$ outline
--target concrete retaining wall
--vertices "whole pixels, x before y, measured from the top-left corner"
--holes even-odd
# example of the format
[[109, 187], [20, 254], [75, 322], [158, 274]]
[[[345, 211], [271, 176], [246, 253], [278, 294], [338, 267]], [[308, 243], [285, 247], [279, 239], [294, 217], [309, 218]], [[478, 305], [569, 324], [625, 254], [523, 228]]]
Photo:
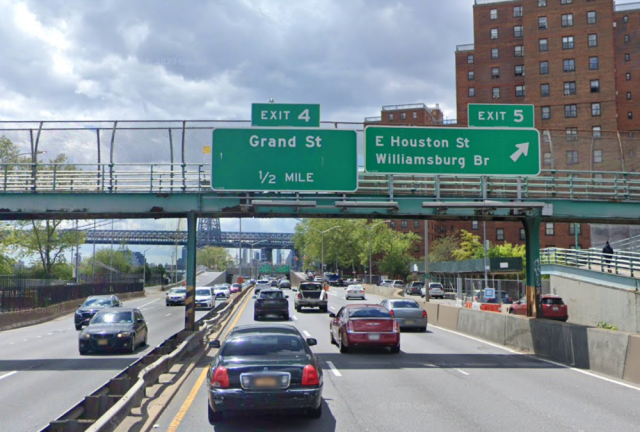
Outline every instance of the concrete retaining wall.
[[463, 309], [461, 308], [459, 312], [457, 330], [466, 334], [472, 335], [487, 340], [504, 345], [505, 341], [505, 337], [506, 315], [482, 311], [477, 311], [469, 309]]
[[[0, 331], [18, 328], [42, 323], [73, 312], [78, 309], [78, 304], [83, 302], [84, 299], [78, 299], [42, 308], [13, 312], [0, 313]], [[123, 300], [145, 296], [143, 291], [134, 293], [117, 294]]]
[[640, 384], [640, 335], [630, 335], [628, 342], [623, 378], [625, 380]]

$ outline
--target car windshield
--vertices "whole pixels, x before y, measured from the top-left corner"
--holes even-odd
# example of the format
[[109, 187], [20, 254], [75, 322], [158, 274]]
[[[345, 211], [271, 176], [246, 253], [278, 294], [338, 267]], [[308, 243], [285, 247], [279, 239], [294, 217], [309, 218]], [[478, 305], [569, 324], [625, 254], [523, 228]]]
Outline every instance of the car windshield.
[[379, 307], [381, 308], [369, 308], [349, 309], [349, 317], [354, 318], [390, 318], [391, 316], [389, 312], [385, 308]]
[[418, 304], [414, 301], [403, 300], [401, 301], [394, 301], [390, 303], [390, 304], [393, 309], [400, 308], [409, 308], [418, 309], [420, 308]]
[[196, 296], [210, 296], [211, 294], [211, 293], [210, 289], [196, 289]]
[[541, 304], [554, 305], [562, 305], [564, 304], [562, 299], [560, 298], [542, 298], [541, 300]]
[[109, 307], [111, 304], [111, 299], [109, 298], [95, 298], [93, 299], [87, 299], [83, 305], [81, 306], [84, 307]]
[[261, 299], [280, 299], [284, 298], [283, 293], [280, 291], [261, 291], [260, 296]]
[[182, 288], [177, 288], [179, 289], [174, 289], [170, 290], [169, 294], [186, 294], [186, 289]]
[[121, 323], [132, 323], [132, 312], [109, 312], [107, 313], [99, 313], [92, 319], [91, 324], [98, 324]]
[[313, 291], [322, 290], [322, 286], [319, 284], [314, 284], [304, 283], [299, 285], [301, 286], [299, 287], [301, 291], [306, 291], [308, 290]]
[[271, 335], [258, 334], [254, 335], [247, 335], [231, 339], [226, 342], [222, 351], [222, 356], [237, 357], [251, 356], [294, 355], [302, 356], [307, 354], [304, 346], [304, 342], [301, 337], [293, 335]]

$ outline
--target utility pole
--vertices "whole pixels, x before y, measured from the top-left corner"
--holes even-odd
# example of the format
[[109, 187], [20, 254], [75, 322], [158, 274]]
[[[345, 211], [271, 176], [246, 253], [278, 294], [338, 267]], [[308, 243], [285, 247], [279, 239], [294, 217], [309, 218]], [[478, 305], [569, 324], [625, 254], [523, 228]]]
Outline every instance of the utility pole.
[[242, 220], [243, 219], [239, 218], [239, 240], [238, 238], [239, 245], [238, 252], [239, 262], [238, 273], [239, 271], [238, 277], [242, 277], [242, 239], [241, 241], [242, 233]]
[[[92, 282], [95, 282], [95, 271], [96, 251], [96, 243], [94, 240], [93, 247], [93, 251], [92, 270]], [[96, 226], [96, 221], [94, 218], [94, 233], [96, 232], [97, 224]]]
[[487, 256], [488, 242], [486, 238], [486, 221], [483, 221], [483, 234], [484, 240], [483, 244], [484, 254], [484, 288], [488, 288], [488, 273]]
[[425, 251], [424, 264], [425, 278], [424, 282], [425, 286], [425, 302], [430, 302], [429, 285], [430, 280], [429, 267], [429, 248], [428, 229], [429, 221], [425, 219], [424, 222], [424, 247]]

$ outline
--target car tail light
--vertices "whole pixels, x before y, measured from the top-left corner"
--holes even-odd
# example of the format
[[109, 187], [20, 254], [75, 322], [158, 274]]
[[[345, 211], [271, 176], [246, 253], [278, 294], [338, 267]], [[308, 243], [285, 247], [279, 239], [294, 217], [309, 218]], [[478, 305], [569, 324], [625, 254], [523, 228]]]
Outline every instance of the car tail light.
[[302, 375], [302, 379], [301, 386], [315, 386], [319, 385], [319, 377], [317, 372], [314, 366], [310, 364], [304, 367]]
[[400, 328], [399, 323], [397, 320], [394, 320], [393, 332], [399, 333], [400, 332]]
[[353, 323], [354, 322], [348, 321], [347, 324], [347, 332], [349, 333], [354, 332]]
[[298, 299], [302, 299], [302, 294], [300, 293], [298, 293], [297, 297]]
[[427, 314], [426, 310], [423, 310], [423, 318], [427, 318]]
[[395, 319], [395, 315], [393, 310], [389, 310], [389, 315], [390, 313], [391, 317], [394, 317]]
[[211, 380], [211, 386], [217, 388], [229, 388], [230, 384], [229, 383], [229, 378], [227, 368], [223, 366], [218, 366], [215, 370]]

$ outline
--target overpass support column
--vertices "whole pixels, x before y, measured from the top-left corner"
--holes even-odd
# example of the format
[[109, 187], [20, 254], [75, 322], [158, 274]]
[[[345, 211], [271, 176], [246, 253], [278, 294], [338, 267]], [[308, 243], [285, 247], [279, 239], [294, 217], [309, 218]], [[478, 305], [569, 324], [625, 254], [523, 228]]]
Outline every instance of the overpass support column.
[[197, 218], [195, 215], [191, 213], [187, 215], [187, 231], [188, 235], [187, 242], [187, 260], [185, 268], [186, 270], [186, 287], [185, 310], [185, 330], [191, 331], [195, 331], [195, 295], [196, 271]]
[[539, 237], [541, 221], [541, 216], [538, 210], [534, 214], [526, 217], [523, 221], [526, 239], [526, 288], [527, 310], [527, 316], [539, 316], [539, 300], [541, 292], [540, 248], [540, 242]]

